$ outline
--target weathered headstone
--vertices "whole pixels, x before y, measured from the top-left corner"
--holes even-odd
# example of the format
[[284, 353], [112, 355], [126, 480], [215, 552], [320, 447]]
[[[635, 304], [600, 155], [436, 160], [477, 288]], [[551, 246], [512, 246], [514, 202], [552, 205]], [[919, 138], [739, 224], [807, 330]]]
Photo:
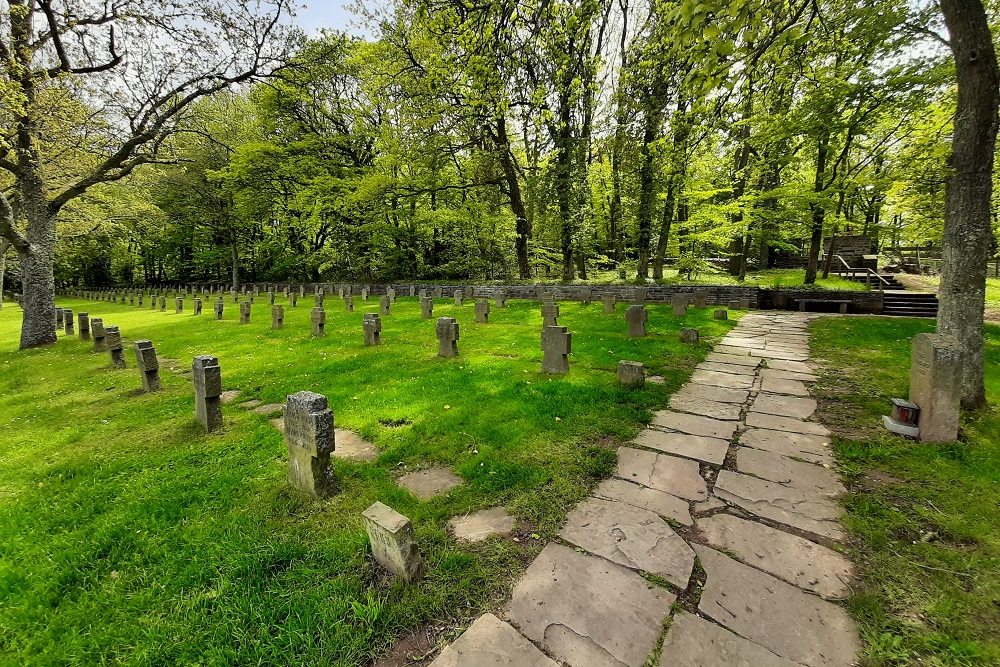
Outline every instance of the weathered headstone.
[[411, 522], [408, 518], [379, 502], [375, 502], [364, 511], [363, 517], [371, 546], [374, 559], [385, 569], [407, 582], [411, 582], [419, 578], [423, 572], [424, 567]]
[[617, 378], [620, 384], [632, 388], [639, 388], [645, 385], [645, 372], [644, 365], [640, 362], [622, 360], [618, 362], [617, 373]]
[[379, 315], [374, 313], [365, 313], [363, 320], [364, 342], [366, 346], [375, 346], [380, 345], [381, 319]]
[[427, 289], [423, 289], [419, 290], [419, 298], [423, 299], [425, 298], [429, 298], [429, 293]]
[[337, 482], [330, 464], [330, 457], [335, 448], [335, 434], [333, 413], [329, 410], [327, 398], [321, 394], [305, 391], [301, 391], [287, 396], [284, 414], [284, 437], [288, 452], [288, 478], [292, 487], [315, 497], [329, 497], [337, 492]]
[[751, 306], [750, 305], [750, 299], [745, 297], [740, 299], [739, 300], [739, 305], [742, 310], [749, 310]]
[[361, 288], [361, 298], [363, 301], [367, 301], [369, 296], [369, 288], [366, 286]]
[[733, 299], [728, 302], [728, 308], [731, 310], [739, 310], [740, 308], [740, 301], [737, 299]]
[[79, 336], [81, 340], [87, 341], [91, 340], [91, 332], [89, 314], [85, 312], [81, 312], [77, 314], [78, 322]]
[[633, 289], [632, 294], [632, 305], [644, 305], [646, 301], [647, 297], [647, 288], [637, 288], [639, 287]]
[[648, 314], [644, 306], [640, 305], [631, 305], [626, 309], [625, 317], [628, 327], [628, 337], [643, 337], [647, 335], [646, 328], [646, 324], [648, 320]]
[[107, 349], [110, 353], [111, 365], [116, 368], [125, 368], [126, 364], [123, 349], [122, 340], [118, 326], [108, 326], [104, 328]]
[[213, 305], [213, 309], [216, 320], [222, 320], [224, 312], [224, 303], [223, 299], [220, 295], [219, 297]]
[[394, 288], [387, 288], [386, 295], [390, 303], [396, 303], [396, 292]]
[[195, 316], [199, 316], [202, 314], [203, 304], [203, 300], [199, 297], [195, 297], [193, 303], [193, 313]]
[[69, 309], [64, 309], [63, 313], [63, 317], [64, 331], [67, 336], [74, 335], [75, 331], [73, 315], [73, 311]]
[[55, 327], [57, 330], [63, 328], [64, 316], [64, 309], [58, 306], [55, 310]]
[[694, 290], [694, 306], [697, 308], [705, 308], [707, 304], [707, 293], [703, 290]]
[[464, 302], [464, 295], [463, 290], [459, 289], [454, 291], [454, 306], [462, 306]]
[[682, 343], [697, 343], [700, 338], [699, 330], [696, 328], [683, 327], [680, 331], [680, 339]]
[[682, 293], [674, 293], [671, 298], [671, 304], [674, 316], [679, 317], [683, 317], [687, 315], [688, 298], [686, 294]]
[[348, 312], [353, 312], [354, 306], [353, 296], [349, 295], [345, 295], [344, 300], [345, 310]]
[[298, 292], [293, 291], [288, 295], [289, 301], [290, 299], [290, 304], [293, 308], [297, 306]]
[[193, 382], [195, 397], [195, 412], [197, 420], [204, 426], [207, 432], [212, 432], [222, 427], [221, 396], [222, 392], [221, 369], [217, 358], [209, 355], [195, 356], [193, 362]]
[[147, 392], [157, 391], [161, 388], [158, 359], [152, 342], [148, 340], [139, 340], [134, 342], [134, 349], [138, 368], [142, 375], [143, 390]]
[[106, 332], [104, 327], [102, 318], [93, 318], [90, 322], [95, 352], [102, 352], [107, 350], [106, 339]]
[[138, 307], [143, 307], [144, 305], [144, 297], [143, 293], [140, 292], [138, 295], [137, 304]]
[[326, 311], [321, 307], [315, 307], [310, 311], [310, 315], [312, 330], [312, 337], [321, 337], [325, 335], [325, 331]]
[[912, 343], [909, 400], [920, 408], [918, 419], [919, 437], [921, 441], [950, 442], [958, 439], [961, 387], [962, 350], [961, 345], [955, 337], [945, 334], [923, 333], [915, 336]]
[[175, 298], [175, 314], [179, 314], [183, 312], [184, 299], [180, 297]]
[[324, 290], [318, 287], [315, 292], [314, 303], [314, 307], [322, 307], [324, 303]]
[[553, 326], [558, 326], [559, 305], [551, 301], [543, 301], [541, 307], [541, 313], [543, 320], [543, 328]]
[[443, 294], [443, 288], [441, 287], [435, 287], [433, 290], [433, 298], [442, 298]]
[[161, 312], [165, 312], [166, 310], [166, 296], [161, 295], [159, 298], [159, 308]]
[[272, 320], [271, 329], [279, 329], [283, 328], [284, 311], [284, 307], [280, 305], [272, 305], [271, 310], [271, 318]]
[[543, 353], [542, 372], [552, 374], [563, 374], [569, 371], [568, 355], [571, 351], [571, 345], [572, 335], [565, 326], [546, 326], [542, 333], [542, 347]]
[[592, 287], [588, 286], [580, 287], [579, 293], [581, 305], [589, 305], [592, 300], [593, 292]]
[[433, 300], [428, 297], [420, 297], [421, 317], [424, 319], [431, 319], [433, 315]]
[[489, 318], [489, 311], [490, 313], [489, 302], [485, 299], [480, 299], [476, 301], [475, 308], [475, 321], [478, 323], [487, 323]]
[[439, 342], [438, 351], [438, 355], [442, 357], [454, 357], [458, 355], [459, 325], [455, 318], [447, 317], [442, 317], [437, 319], [436, 328], [436, 334]]
[[717, 320], [728, 320], [728, 311], [725, 309], [715, 309], [713, 317]]
[[269, 305], [274, 305], [275, 303], [275, 295], [274, 291], [270, 290], [268, 292]]
[[240, 323], [245, 325], [250, 323], [251, 319], [252, 311], [252, 305], [250, 301], [242, 301], [240, 304]]
[[506, 308], [507, 295], [505, 290], [501, 289], [497, 291], [495, 302], [498, 308]]
[[390, 315], [391, 298], [387, 295], [380, 296], [379, 307], [379, 311], [381, 315]]
[[614, 313], [616, 309], [616, 304], [617, 300], [616, 295], [608, 293], [602, 297], [602, 301], [603, 307], [605, 313]]
[[408, 293], [410, 297], [414, 297], [416, 293], [416, 289], [415, 285], [410, 285], [409, 287], [409, 291]]

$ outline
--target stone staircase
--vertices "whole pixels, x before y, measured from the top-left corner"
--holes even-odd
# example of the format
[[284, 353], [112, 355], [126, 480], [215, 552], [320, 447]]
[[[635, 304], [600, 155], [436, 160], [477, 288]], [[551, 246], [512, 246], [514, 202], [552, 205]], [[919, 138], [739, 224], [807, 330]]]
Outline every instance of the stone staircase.
[[[880, 277], [886, 282], [881, 284], [884, 290], [882, 314], [890, 316], [921, 317], [936, 317], [938, 309], [938, 300], [936, 295], [932, 293], [911, 292], [891, 274], [881, 274]], [[856, 274], [844, 276], [855, 282], [865, 284], [873, 290], [879, 289], [879, 280], [872, 274], [861, 275]]]

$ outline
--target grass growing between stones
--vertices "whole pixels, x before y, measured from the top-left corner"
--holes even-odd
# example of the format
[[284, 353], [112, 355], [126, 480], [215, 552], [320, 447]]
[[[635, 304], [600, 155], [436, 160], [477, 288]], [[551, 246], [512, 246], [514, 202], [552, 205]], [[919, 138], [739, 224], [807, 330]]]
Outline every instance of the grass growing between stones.
[[834, 443], [840, 467], [850, 485], [845, 523], [852, 536], [851, 555], [860, 568], [860, 581], [849, 604], [866, 640], [866, 660], [869, 665], [1000, 665], [1000, 454], [1000, 327], [987, 325], [986, 378], [989, 408], [963, 419], [960, 442], [951, 444], [916, 443], [891, 435], [881, 428], [881, 414], [888, 414], [890, 398], [908, 396], [911, 337], [934, 329], [931, 320], [875, 318], [826, 318], [813, 323], [812, 350], [824, 363], [824, 377], [817, 387], [822, 397], [820, 418], [841, 433]]
[[[196, 318], [189, 298], [184, 314], [90, 301], [59, 299], [59, 305], [100, 317], [123, 330], [129, 369], [110, 369], [107, 353], [94, 354], [90, 343], [63, 336], [50, 348], [16, 352], [21, 313], [15, 305], [0, 310], [0, 662], [7, 664], [363, 664], [387, 648], [396, 637], [427, 622], [458, 623], [506, 598], [514, 581], [547, 538], [553, 536], [569, 507], [614, 466], [614, 446], [633, 437], [733, 322], [714, 321], [711, 307], [676, 319], [668, 306], [651, 306], [648, 339], [628, 339], [622, 310], [607, 316], [600, 305], [562, 304], [561, 322], [574, 332], [570, 374], [557, 379], [540, 374], [540, 315], [536, 303], [518, 301], [492, 312], [490, 324], [475, 324], [472, 303], [460, 308], [438, 299], [434, 316], [456, 316], [461, 323], [460, 359], [438, 359], [433, 320], [421, 320], [417, 299], [401, 299], [383, 320], [382, 347], [363, 347], [362, 313], [377, 311], [377, 302], [357, 299], [355, 313], [329, 299], [326, 338], [310, 339], [309, 298], [285, 310], [285, 329], [271, 331], [269, 306], [257, 302], [251, 325], [238, 325], [238, 307], [227, 297], [225, 320], [215, 321], [209, 302]], [[196, 353], [219, 356], [224, 388], [242, 390], [241, 398], [282, 403], [286, 394], [305, 389], [328, 395], [338, 427], [354, 430], [377, 445], [380, 455], [374, 463], [335, 461], [342, 492], [328, 501], [309, 501], [291, 492], [286, 482], [286, 445], [267, 417], [226, 404], [224, 432], [206, 436], [195, 421], [189, 379], [162, 366], [163, 392], [143, 395], [130, 344], [141, 337], [153, 340], [159, 354], [187, 371]], [[412, 518], [429, 573], [415, 585], [404, 585], [383, 575], [370, 558], [360, 513], [377, 499]], [[517, 539], [494, 539], [474, 547], [457, 543], [445, 531], [448, 518], [503, 503], [521, 522]], [[422, 503], [393, 483], [400, 473], [434, 465], [451, 466], [465, 482], [447, 495]], [[614, 372], [619, 359], [639, 360], [666, 381], [635, 392], [618, 388]], [[682, 346], [677, 336], [681, 325], [701, 328], [702, 343]]]

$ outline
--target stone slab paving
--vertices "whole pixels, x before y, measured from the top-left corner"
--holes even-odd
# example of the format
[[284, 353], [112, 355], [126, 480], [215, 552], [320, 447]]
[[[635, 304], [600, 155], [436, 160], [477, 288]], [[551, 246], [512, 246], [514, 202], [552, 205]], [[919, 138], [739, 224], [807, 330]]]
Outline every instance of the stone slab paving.
[[398, 485], [408, 490], [421, 500], [428, 500], [446, 493], [453, 488], [459, 486], [463, 480], [448, 468], [432, 468], [402, 475], [397, 481]]
[[448, 523], [449, 528], [457, 540], [472, 543], [481, 542], [493, 536], [509, 534], [514, 528], [516, 519], [502, 507], [496, 507], [453, 518]]
[[460, 638], [445, 648], [429, 666], [434, 667], [558, 667], [557, 663], [549, 658], [507, 623], [502, 621], [492, 614], [487, 613], [479, 617]]
[[[745, 315], [695, 370], [691, 378], [629, 446], [619, 447], [616, 473], [569, 513], [557, 541], [546, 546], [516, 585], [506, 618], [510, 624], [485, 615], [439, 657], [443, 665], [545, 664], [521, 640], [561, 664], [576, 667], [645, 665], [656, 646], [678, 591], [687, 591], [682, 608], [674, 613], [662, 645], [659, 666], [847, 667], [854, 664], [860, 645], [857, 629], [838, 600], [847, 596], [854, 568], [835, 547], [844, 539], [837, 496], [845, 491], [834, 471], [828, 429], [812, 418], [817, 407], [806, 384], [817, 379], [808, 359], [808, 314], [754, 313]], [[703, 590], [688, 588], [696, 557], [707, 576]], [[508, 652], [491, 653], [506, 641]], [[675, 532], [669, 523], [691, 527]]]

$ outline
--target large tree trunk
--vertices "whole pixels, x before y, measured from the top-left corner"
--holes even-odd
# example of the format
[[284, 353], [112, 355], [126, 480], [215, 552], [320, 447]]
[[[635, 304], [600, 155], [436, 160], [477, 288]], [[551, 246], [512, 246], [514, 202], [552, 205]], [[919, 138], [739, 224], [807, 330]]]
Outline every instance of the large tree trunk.
[[[817, 277], [819, 255], [822, 243], [822, 238], [825, 210], [819, 203], [811, 203], [810, 207], [812, 214], [812, 228], [810, 242], [808, 263], [804, 280], [804, 284], [814, 284]], [[828, 148], [828, 136], [824, 134], [819, 140], [816, 164], [814, 192], [818, 194], [824, 190], [825, 171]]]
[[653, 91], [648, 91], [645, 101], [644, 128], [640, 151], [639, 184], [640, 190], [637, 211], [637, 277], [643, 279], [647, 278], [650, 252], [652, 220], [656, 198], [655, 159], [652, 145], [659, 135], [660, 113], [658, 106], [658, 98]]
[[986, 12], [980, 0], [940, 0], [956, 67], [958, 96], [945, 196], [945, 215], [939, 296], [938, 331], [955, 336], [963, 347], [962, 404], [969, 409], [985, 406], [983, 327], [987, 265], [991, 244], [990, 204], [992, 191], [992, 174], [1000, 101], [1000, 75]]
[[569, 87], [572, 82], [567, 82], [560, 104], [559, 126], [557, 135], [556, 152], [555, 186], [561, 225], [561, 248], [563, 263], [563, 280], [572, 281], [575, 276], [573, 245], [575, 226], [573, 222], [572, 199], [572, 165], [574, 157], [572, 147], [572, 115], [569, 97]]
[[240, 287], [239, 262], [238, 243], [237, 233], [234, 229], [231, 233], [230, 245], [231, 255], [232, 289], [238, 291]]
[[7, 253], [10, 247], [10, 242], [3, 238], [0, 238], [0, 310], [2, 310], [4, 302], [4, 287]]
[[674, 195], [674, 178], [670, 175], [668, 181], [665, 199], [661, 217], [661, 222], [659, 234], [653, 262], [653, 275], [654, 279], [662, 279], [665, 255], [668, 245], [673, 221], [675, 200]]
[[530, 278], [530, 266], [528, 252], [528, 245], [531, 234], [531, 227], [528, 220], [516, 169], [510, 149], [509, 139], [506, 128], [506, 119], [501, 115], [496, 122], [498, 152], [506, 183], [511, 209], [515, 217], [515, 246], [520, 278], [525, 279]]

